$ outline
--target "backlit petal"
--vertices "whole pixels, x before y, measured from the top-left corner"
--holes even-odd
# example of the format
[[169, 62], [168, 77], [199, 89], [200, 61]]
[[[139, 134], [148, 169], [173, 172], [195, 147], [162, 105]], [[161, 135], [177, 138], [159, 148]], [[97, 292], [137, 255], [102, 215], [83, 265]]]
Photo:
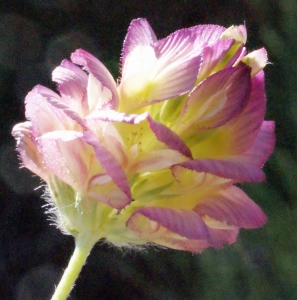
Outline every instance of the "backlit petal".
[[[207, 197], [201, 201], [199, 203], [193, 210], [203, 218], [206, 216], [218, 221], [241, 228], [255, 228], [263, 226], [266, 222], [267, 218], [261, 209], [240, 189], [234, 186], [229, 188], [221, 191], [221, 192], [214, 196]], [[207, 217], [205, 221], [207, 225], [211, 227], [211, 222], [207, 222]]]
[[101, 62], [96, 58], [92, 55], [86, 51], [81, 49], [77, 49], [71, 56], [71, 59], [73, 63], [83, 66], [86, 70], [96, 78], [102, 85], [110, 90], [112, 94], [112, 97], [108, 103], [104, 108], [115, 109], [118, 107], [118, 96], [116, 88], [116, 84], [111, 74]]
[[61, 96], [63, 101], [74, 110], [78, 112], [82, 116], [86, 114], [85, 99], [86, 101], [86, 90], [87, 86], [88, 78], [87, 74], [77, 66], [71, 62], [67, 60], [63, 60], [60, 66], [53, 70], [52, 77], [53, 81], [57, 82], [58, 86], [57, 88]]
[[235, 39], [237, 42], [245, 44], [247, 39], [247, 33], [246, 26], [244, 25], [235, 26], [233, 25], [225, 30], [222, 34], [221, 37], [221, 39]]
[[135, 211], [131, 216], [127, 223], [130, 228], [141, 236], [145, 235], [149, 239], [150, 234], [156, 235], [161, 226], [167, 229], [172, 232], [184, 237], [192, 239], [202, 239], [208, 237], [208, 232], [207, 228], [201, 218], [197, 214], [192, 211], [179, 211], [167, 208], [145, 207], [147, 208], [141, 208]]
[[153, 30], [149, 24], [146, 19], [139, 18], [132, 21], [128, 29], [128, 31], [124, 41], [122, 52], [121, 63], [122, 67], [124, 63], [127, 55], [137, 46], [140, 45], [150, 45], [154, 43], [157, 39]]
[[17, 141], [17, 149], [21, 159], [23, 166], [27, 168], [31, 171], [39, 176], [46, 181], [48, 178], [48, 170], [46, 170], [43, 164], [43, 159], [36, 144], [36, 141], [32, 133], [32, 126], [31, 122], [25, 122], [17, 124], [13, 127], [12, 134]]

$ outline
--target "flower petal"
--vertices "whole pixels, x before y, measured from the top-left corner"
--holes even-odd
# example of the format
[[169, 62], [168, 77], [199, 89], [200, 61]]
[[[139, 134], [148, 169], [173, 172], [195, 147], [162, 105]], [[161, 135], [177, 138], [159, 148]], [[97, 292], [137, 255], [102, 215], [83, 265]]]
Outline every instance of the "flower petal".
[[97, 78], [91, 74], [93, 73], [90, 73], [88, 78], [87, 95], [88, 95], [87, 99], [88, 103], [89, 111], [90, 112], [98, 110], [101, 110], [109, 106], [109, 103], [112, 97], [112, 94], [110, 90], [102, 85], [100, 81], [96, 79]]
[[49, 89], [43, 86], [37, 85], [32, 90], [27, 96], [25, 100], [26, 104], [26, 116], [32, 123], [32, 130], [36, 136], [42, 135], [44, 133], [57, 130], [71, 129], [75, 129], [79, 124], [84, 126], [83, 122], [79, 115], [62, 101], [60, 96], [55, 93]]
[[139, 115], [135, 114], [131, 114], [121, 113], [114, 110], [99, 110], [101, 111], [96, 111], [91, 114], [88, 116], [86, 118], [87, 123], [97, 120], [108, 122], [124, 122], [130, 124], [138, 124], [143, 121], [147, 119], [148, 115], [148, 113], [146, 112], [142, 114]]
[[167, 38], [157, 42], [151, 46], [145, 46], [139, 45], [132, 50], [127, 56], [123, 65], [121, 82], [119, 89], [123, 102], [119, 110], [127, 112], [131, 110], [186, 93], [192, 88], [196, 80], [200, 64], [201, 59], [197, 52], [194, 48], [195, 36], [190, 30], [181, 30], [174, 33]]
[[179, 152], [185, 156], [192, 158], [192, 155], [190, 150], [187, 146], [183, 141], [176, 133], [166, 126], [160, 123], [155, 121], [149, 116], [148, 115], [148, 119], [150, 126], [150, 127], [156, 136], [157, 139], [161, 142], [165, 143], [170, 149], [175, 150]]
[[132, 214], [130, 218], [127, 222], [127, 226], [140, 235], [140, 237], [145, 236], [149, 239], [151, 234], [156, 236], [158, 231], [161, 226], [167, 229], [172, 232], [177, 234], [183, 237], [193, 239], [203, 239], [208, 236], [208, 232], [207, 228], [201, 218], [197, 214], [192, 211], [188, 210], [183, 210], [179, 211], [168, 208], [152, 207], [147, 207], [138, 209]]
[[169, 149], [160, 149], [162, 150], [151, 151], [140, 153], [135, 161], [131, 166], [131, 171], [138, 173], [151, 172], [169, 168], [176, 164], [178, 164], [187, 159], [177, 151]]
[[200, 82], [212, 73], [217, 65], [220, 63], [225, 56], [229, 50], [232, 45], [234, 44], [234, 40], [221, 40], [217, 41], [214, 45], [208, 46], [203, 49], [202, 56], [202, 62], [201, 67], [199, 71], [198, 78], [198, 82]]
[[[264, 85], [264, 75], [262, 71], [252, 78], [252, 88], [251, 95], [245, 108], [240, 114], [220, 127], [212, 131], [205, 131], [200, 134], [206, 136], [203, 141], [198, 139], [199, 135], [198, 131], [196, 135], [192, 135], [191, 141], [197, 144], [192, 144], [190, 148], [194, 158], [197, 159], [210, 159], [229, 160], [230, 156], [236, 159], [236, 156], [240, 155], [251, 147], [259, 131], [263, 121], [266, 107], [266, 99]], [[189, 140], [187, 142], [189, 145]]]
[[52, 74], [52, 80], [58, 83], [58, 87], [57, 88], [60, 94], [63, 101], [70, 107], [77, 112], [83, 117], [86, 113], [86, 90], [87, 86], [88, 78], [87, 74], [77, 66], [71, 62], [67, 60], [63, 60], [60, 66], [56, 67]]
[[275, 125], [273, 121], [264, 121], [253, 144], [247, 151], [242, 154], [241, 155], [241, 159], [247, 161], [247, 163], [251, 164], [251, 163], [259, 167], [262, 167], [272, 153], [275, 145], [275, 136], [274, 131]]
[[220, 38], [222, 33], [226, 30], [226, 28], [221, 26], [215, 25], [199, 25], [191, 27], [188, 30], [195, 34], [196, 38], [194, 47], [198, 53], [201, 53], [205, 47], [215, 44]]
[[120, 189], [124, 192], [127, 197], [123, 203], [123, 207], [129, 203], [131, 199], [131, 193], [129, 183], [127, 178], [124, 172], [119, 163], [105, 147], [101, 143], [95, 134], [91, 132], [84, 132], [83, 135], [86, 142], [93, 147], [97, 158], [102, 166], [106, 172], [112, 179]]
[[157, 39], [153, 30], [147, 20], [142, 18], [137, 18], [139, 19], [134, 19], [131, 23], [128, 29], [128, 31], [124, 41], [122, 52], [121, 62], [121, 66], [123, 66], [126, 58], [127, 56], [136, 46], [141, 45], [150, 45], [157, 41]]
[[101, 62], [96, 58], [88, 52], [81, 49], [79, 49], [72, 53], [71, 58], [72, 62], [76, 64], [81, 65], [100, 82], [107, 88], [111, 91], [112, 95], [112, 99], [110, 99], [109, 103], [105, 105], [104, 109], [105, 108], [113, 109], [117, 108], [118, 104], [118, 96], [116, 88], [116, 84], [111, 74]]
[[[274, 130], [274, 122], [268, 121], [264, 121], [261, 126], [256, 137], [253, 142], [247, 150], [241, 153], [234, 153], [234, 155], [224, 155], [220, 158], [212, 159], [200, 159], [184, 162], [180, 164], [182, 166], [198, 172], [204, 172], [213, 174], [225, 178], [229, 178], [241, 182], [245, 181], [252, 182], [257, 182], [265, 180], [265, 175], [261, 169], [261, 168], [271, 154], [274, 148], [275, 139]], [[199, 146], [203, 147], [203, 144]]]
[[88, 176], [88, 159], [85, 157], [88, 152], [87, 145], [83, 139], [83, 134], [80, 132], [63, 130], [65, 131], [53, 131], [45, 134], [39, 138], [39, 150], [43, 159], [44, 165], [63, 181], [69, 185], [81, 191], [87, 182]]
[[216, 228], [218, 226], [211, 226], [211, 222], [208, 222], [206, 217], [210, 217], [210, 218], [229, 225], [234, 226], [241, 228], [257, 228], [262, 226], [267, 222], [267, 218], [261, 209], [240, 189], [238, 187], [232, 186], [222, 191], [214, 196], [204, 198], [204, 199], [197, 204], [194, 210], [201, 218], [203, 218], [207, 225], [210, 227]]
[[235, 26], [233, 25], [225, 30], [222, 34], [221, 37], [221, 39], [236, 39], [234, 40], [240, 43], [245, 44], [247, 40], [247, 33], [246, 26], [244, 25]]
[[[245, 108], [241, 114], [219, 129], [217, 134], [223, 134], [226, 138], [228, 135], [229, 145], [226, 150], [225, 154], [222, 153], [222, 155], [233, 155], [241, 153], [247, 150], [253, 143], [262, 124], [264, 117], [266, 109], [266, 99], [264, 83], [264, 72], [262, 71], [252, 78], [252, 84], [251, 95], [247, 104]], [[211, 138], [215, 140], [215, 135]], [[214, 144], [216, 142], [213, 140]]]
[[265, 67], [268, 61], [267, 54], [267, 50], [266, 52], [265, 48], [262, 48], [254, 51], [242, 58], [242, 62], [244, 62], [244, 63], [252, 68], [251, 76], [254, 76]]
[[[243, 110], [249, 98], [251, 89], [250, 72], [249, 68], [234, 67], [223, 70], [209, 77], [194, 89], [189, 96], [181, 113], [180, 118], [176, 124], [176, 130], [179, 132], [183, 131], [183, 136], [195, 133], [198, 129], [215, 128], [225, 123]], [[183, 126], [179, 124], [185, 124]]]
[[178, 96], [190, 90], [193, 86], [196, 80], [200, 66], [201, 58], [197, 50], [194, 46], [197, 36], [190, 30], [185, 29], [177, 31], [165, 38], [155, 43], [154, 48], [156, 57], [158, 60], [158, 66], [159, 70], [154, 80], [159, 83], [159, 90], [156, 91], [156, 96], [151, 97], [155, 99], [167, 99], [176, 96]]
[[234, 157], [230, 157], [225, 160], [213, 159], [209, 159], [191, 160], [181, 163], [180, 166], [199, 172], [204, 172], [208, 173], [225, 178], [232, 179], [238, 182], [245, 182], [243, 181], [252, 182], [257, 182], [262, 181], [266, 178], [263, 172], [259, 167], [252, 164], [248, 161], [242, 160], [244, 159]]
[[20, 156], [20, 158], [24, 166], [25, 167], [42, 178], [45, 182], [48, 178], [48, 170], [45, 170], [43, 163], [43, 159], [40, 154], [34, 137], [33, 138], [32, 127], [31, 121], [17, 124], [13, 127], [12, 134], [17, 141], [17, 150]]

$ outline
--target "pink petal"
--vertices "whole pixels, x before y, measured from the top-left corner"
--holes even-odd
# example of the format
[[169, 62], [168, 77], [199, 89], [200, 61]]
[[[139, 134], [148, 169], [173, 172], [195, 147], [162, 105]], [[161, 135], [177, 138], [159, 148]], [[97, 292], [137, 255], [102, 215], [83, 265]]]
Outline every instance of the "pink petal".
[[262, 167], [272, 153], [274, 148], [275, 142], [275, 136], [274, 131], [275, 125], [273, 121], [264, 121], [253, 144], [247, 151], [242, 154], [241, 155], [241, 159], [247, 161], [247, 163], [254, 164], [255, 166]]
[[153, 97], [154, 100], [159, 100], [166, 99], [177, 96], [189, 91], [193, 86], [196, 80], [200, 66], [201, 58], [194, 47], [196, 36], [189, 30], [185, 29], [174, 32], [166, 38], [159, 41], [154, 44], [155, 53], [158, 60], [159, 71], [154, 81], [160, 82], [158, 89]]
[[100, 82], [107, 88], [112, 92], [112, 98], [110, 102], [105, 108], [113, 109], [117, 108], [118, 104], [118, 96], [116, 88], [116, 84], [111, 74], [101, 62], [96, 58], [88, 52], [81, 49], [79, 49], [72, 53], [71, 58], [72, 62], [76, 64], [81, 65]]
[[225, 222], [229, 225], [234, 226], [241, 228], [257, 228], [262, 226], [267, 222], [267, 218], [261, 209], [240, 189], [234, 186], [233, 186], [222, 191], [218, 194], [214, 196], [205, 198], [194, 208], [194, 211], [202, 217], [202, 218], [206, 216], [223, 223]]
[[53, 131], [43, 135], [39, 139], [39, 150], [43, 159], [44, 165], [63, 181], [75, 188], [81, 190], [86, 183], [88, 178], [88, 161], [83, 161], [84, 154], [88, 152], [87, 145], [83, 139], [83, 135], [81, 132], [69, 131]]
[[70, 107], [81, 115], [83, 115], [86, 108], [84, 107], [85, 103], [86, 91], [87, 86], [88, 78], [87, 74], [74, 64], [67, 60], [63, 60], [60, 66], [53, 71], [52, 76], [53, 81], [58, 82], [58, 90], [62, 96], [62, 100]]
[[149, 116], [148, 117], [148, 121], [151, 129], [154, 133], [157, 139], [161, 142], [165, 143], [168, 147], [170, 149], [175, 150], [186, 156], [190, 158], [192, 157], [191, 151], [190, 150], [184, 142], [176, 133], [166, 126], [160, 123], [155, 121]]
[[231, 244], [235, 242], [239, 232], [239, 230], [238, 228], [232, 229], [227, 230], [221, 229], [208, 228], [210, 235], [210, 236], [208, 239], [209, 246], [207, 247], [214, 247], [218, 249], [224, 246], [224, 244]]
[[35, 138], [33, 136], [32, 130], [32, 126], [31, 122], [25, 122], [17, 124], [13, 127], [12, 134], [17, 141], [17, 150], [19, 154], [21, 160], [24, 166], [25, 167], [42, 178], [43, 180], [47, 181], [48, 177], [48, 172], [43, 165], [43, 159], [40, 154], [36, 144]]
[[223, 27], [216, 25], [199, 25], [189, 28], [189, 30], [194, 34], [195, 34], [196, 38], [194, 47], [198, 53], [201, 53], [205, 47], [215, 44], [220, 38], [222, 33], [227, 29]]
[[112, 181], [111, 177], [105, 174], [97, 174], [89, 179], [88, 186], [88, 196], [100, 202], [119, 210], [124, 208], [130, 201], [121, 189]]
[[232, 45], [234, 44], [234, 40], [218, 40], [214, 45], [208, 46], [203, 49], [202, 56], [202, 62], [200, 70], [199, 69], [198, 80], [200, 81], [206, 78], [212, 73], [216, 66], [220, 63], [227, 53]]
[[187, 128], [192, 126], [191, 131], [198, 128], [215, 128], [225, 123], [243, 110], [249, 98], [250, 94], [251, 85], [249, 68], [236, 67], [234, 68], [225, 69], [209, 77], [194, 89], [189, 96], [181, 113], [181, 122], [187, 123]]
[[188, 30], [181, 30], [171, 35], [167, 38], [157, 42], [151, 46], [139, 46], [127, 55], [123, 66], [121, 83], [119, 87], [120, 93], [123, 99], [121, 110], [126, 111], [131, 110], [186, 93], [193, 87], [197, 77], [201, 59], [194, 48], [195, 36]]
[[247, 150], [253, 143], [262, 124], [264, 117], [266, 109], [266, 99], [264, 83], [264, 72], [262, 71], [252, 78], [252, 88], [251, 95], [247, 104], [244, 110], [239, 117], [232, 120], [224, 126], [221, 127], [220, 132], [224, 133], [228, 132], [229, 139], [228, 154], [233, 155], [239, 154]]
[[[221, 157], [205, 159], [190, 160], [186, 162], [181, 163], [180, 166], [201, 172], [213, 174], [220, 177], [232, 179], [238, 182], [242, 182], [246, 181], [251, 182], [257, 182], [265, 180], [265, 175], [261, 169], [261, 168], [273, 151], [275, 142], [274, 127], [274, 122], [268, 121], [264, 121], [259, 130], [256, 129], [257, 135], [251, 145], [248, 139], [248, 143], [242, 142], [245, 147], [240, 149], [245, 149], [247, 145], [251, 146], [245, 152], [239, 153], [232, 155], [232, 151], [229, 155], [222, 155]], [[240, 139], [238, 139], [238, 146], [233, 146], [240, 148]], [[250, 135], [254, 136], [253, 131]], [[201, 147], [203, 147], [202, 143]]]
[[[173, 209], [156, 207], [144, 207], [136, 210], [131, 216], [127, 222], [127, 226], [137, 233], [141, 236], [144, 235], [148, 237], [158, 231], [159, 227], [149, 221], [153, 221], [160, 225], [166, 228], [172, 232], [184, 237], [192, 239], [203, 239], [208, 236], [208, 232], [207, 228], [201, 218], [197, 214], [192, 211], [186, 210], [182, 211], [178, 211]], [[145, 225], [143, 223], [140, 219], [142, 215], [148, 219]]]
[[151, 129], [156, 136], [157, 140], [167, 145], [169, 149], [175, 150], [186, 156], [191, 158], [191, 153], [189, 149], [183, 141], [177, 134], [164, 125], [160, 123], [155, 121], [150, 117], [148, 113], [144, 113], [140, 115], [120, 113], [112, 110], [106, 110], [102, 111], [97, 111], [87, 117], [86, 120], [87, 124], [91, 124], [93, 122], [97, 120], [109, 122], [124, 122], [130, 124], [138, 124], [143, 121], [147, 119], [149, 123]]
[[137, 158], [131, 167], [131, 171], [138, 173], [152, 172], [164, 169], [167, 169], [185, 160], [185, 158], [177, 151], [169, 149], [160, 149], [160, 150], [144, 152], [138, 154]]
[[235, 242], [239, 231], [239, 229], [221, 230], [210, 228], [208, 227], [209, 236], [205, 239], [189, 239], [179, 238], [175, 235], [168, 235], [160, 237], [159, 239], [154, 242], [172, 249], [188, 251], [194, 253], [200, 253], [206, 249], [211, 247], [220, 248], [226, 243], [231, 244]]
[[26, 106], [26, 116], [32, 123], [32, 130], [36, 136], [42, 135], [44, 133], [57, 130], [63, 130], [66, 128], [72, 128], [78, 124], [75, 122], [81, 123], [83, 122], [76, 112], [72, 111], [61, 99], [61, 97], [49, 89], [45, 87], [38, 85], [28, 94], [25, 100]]
[[83, 136], [85, 141], [94, 148], [95, 153], [98, 160], [106, 172], [107, 175], [110, 176], [117, 186], [124, 192], [127, 197], [123, 202], [123, 207], [129, 203], [131, 199], [131, 193], [129, 183], [125, 173], [119, 163], [106, 148], [102, 145], [100, 141], [94, 133], [90, 132], [84, 132]]
[[157, 39], [153, 30], [149, 24], [146, 19], [139, 18], [132, 21], [128, 29], [128, 31], [124, 41], [122, 52], [121, 62], [121, 66], [123, 66], [127, 55], [137, 46], [140, 45], [150, 45], [157, 41]]
[[265, 175], [261, 169], [257, 166], [253, 165], [250, 161], [246, 161], [239, 157], [228, 157], [224, 159], [209, 159], [191, 160], [181, 163], [180, 166], [199, 172], [203, 172], [208, 173], [225, 178], [232, 179], [238, 182], [259, 182], [265, 180]]
[[231, 244], [235, 242], [240, 229], [236, 229], [224, 230], [218, 229], [208, 228], [209, 236], [207, 239], [201, 240], [185, 240], [173, 238], [169, 239], [168, 244], [163, 246], [175, 249], [180, 250], [188, 251], [194, 253], [200, 253], [207, 248], [214, 247], [218, 249], [223, 247], [225, 243], [226, 244]]

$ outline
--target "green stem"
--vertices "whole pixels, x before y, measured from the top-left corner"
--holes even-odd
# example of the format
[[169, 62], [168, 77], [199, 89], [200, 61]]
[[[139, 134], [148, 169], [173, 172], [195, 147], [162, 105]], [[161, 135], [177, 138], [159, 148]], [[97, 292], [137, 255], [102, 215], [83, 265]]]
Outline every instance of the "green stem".
[[82, 268], [85, 263], [88, 256], [93, 247], [98, 240], [98, 239], [94, 240], [94, 237], [87, 237], [78, 235], [76, 239], [75, 248], [74, 252], [64, 273], [59, 284], [56, 289], [54, 294], [51, 300], [66, 300], [70, 293], [76, 280], [77, 279]]

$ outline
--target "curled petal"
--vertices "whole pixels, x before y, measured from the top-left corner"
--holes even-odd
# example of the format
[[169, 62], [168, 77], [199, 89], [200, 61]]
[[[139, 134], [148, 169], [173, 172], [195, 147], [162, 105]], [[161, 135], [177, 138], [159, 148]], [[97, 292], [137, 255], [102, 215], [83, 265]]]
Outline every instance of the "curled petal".
[[[241, 153], [249, 148], [257, 135], [260, 128], [264, 119], [265, 114], [266, 110], [266, 99], [264, 83], [264, 72], [262, 71], [252, 78], [252, 89], [250, 98], [248, 103], [241, 115], [236, 119], [233, 120], [222, 129], [222, 131], [227, 130], [232, 137], [233, 141], [232, 145], [230, 145], [230, 153]], [[233, 152], [231, 149], [233, 147]]]
[[140, 237], [145, 236], [149, 239], [149, 235], [156, 235], [161, 226], [167, 229], [172, 232], [177, 234], [183, 237], [193, 239], [205, 239], [208, 235], [208, 230], [201, 218], [197, 214], [192, 211], [187, 210], [181, 211], [174, 210], [169, 208], [151, 207], [147, 207], [138, 209], [132, 214], [130, 218], [127, 222], [127, 226], [140, 235]]
[[112, 94], [112, 97], [107, 106], [105, 107], [111, 109], [116, 109], [118, 106], [118, 96], [116, 88], [116, 84], [111, 74], [101, 62], [96, 58], [88, 52], [81, 49], [79, 49], [72, 53], [71, 58], [72, 62], [76, 64], [81, 65], [100, 82], [104, 86], [110, 90]]
[[234, 43], [234, 40], [221, 40], [217, 41], [214, 45], [208, 46], [203, 49], [202, 56], [202, 62], [200, 70], [199, 69], [198, 80], [199, 82], [206, 78], [213, 72], [215, 68], [223, 59], [231, 47]]
[[[250, 72], [249, 68], [234, 67], [223, 70], [209, 77], [194, 89], [189, 96], [181, 113], [180, 120], [181, 124], [186, 124], [186, 128], [184, 128], [185, 134], [188, 134], [199, 128], [214, 128], [222, 125], [241, 112], [244, 108], [249, 98], [251, 89]], [[177, 131], [181, 130], [183, 127], [178, 124]]]
[[207, 221], [205, 217], [209, 217], [222, 223], [240, 228], [255, 228], [263, 226], [266, 222], [267, 218], [261, 209], [240, 189], [234, 186], [233, 186], [220, 192], [214, 196], [204, 198], [193, 210], [201, 217], [205, 219], [204, 220], [209, 227], [217, 228], [217, 224], [212, 225], [211, 221]]
[[[214, 134], [210, 136], [206, 142], [196, 146], [195, 149], [191, 149], [194, 157], [197, 158], [212, 158], [225, 159], [223, 158], [241, 154], [251, 147], [258, 133], [263, 121], [266, 109], [266, 100], [264, 84], [264, 73], [262, 71], [252, 78], [251, 94], [243, 111], [236, 117], [231, 119], [230, 121], [218, 128]], [[210, 149], [207, 151], [204, 149]], [[215, 151], [211, 151], [212, 148]]]
[[267, 50], [266, 52], [265, 48], [263, 48], [254, 51], [243, 57], [241, 61], [243, 62], [250, 67], [251, 67], [252, 71], [251, 72], [251, 76], [254, 76], [263, 69], [266, 65], [268, 61], [267, 54]]
[[85, 113], [85, 106], [86, 90], [87, 86], [88, 78], [87, 74], [77, 66], [71, 62], [67, 60], [63, 60], [60, 66], [53, 70], [52, 77], [53, 81], [57, 82], [58, 86], [57, 88], [61, 96], [63, 101], [74, 110], [78, 112], [82, 115], [86, 114]]
[[17, 124], [13, 127], [12, 134], [17, 141], [17, 150], [20, 156], [20, 158], [24, 166], [34, 173], [41, 177], [45, 182], [48, 178], [48, 170], [46, 170], [43, 164], [43, 159], [39, 152], [35, 139], [32, 135], [32, 126], [31, 122], [25, 122]]
[[233, 25], [225, 30], [222, 34], [221, 37], [221, 39], [234, 39], [235, 41], [240, 43], [245, 44], [247, 39], [247, 33], [246, 26], [244, 25], [235, 26]]

